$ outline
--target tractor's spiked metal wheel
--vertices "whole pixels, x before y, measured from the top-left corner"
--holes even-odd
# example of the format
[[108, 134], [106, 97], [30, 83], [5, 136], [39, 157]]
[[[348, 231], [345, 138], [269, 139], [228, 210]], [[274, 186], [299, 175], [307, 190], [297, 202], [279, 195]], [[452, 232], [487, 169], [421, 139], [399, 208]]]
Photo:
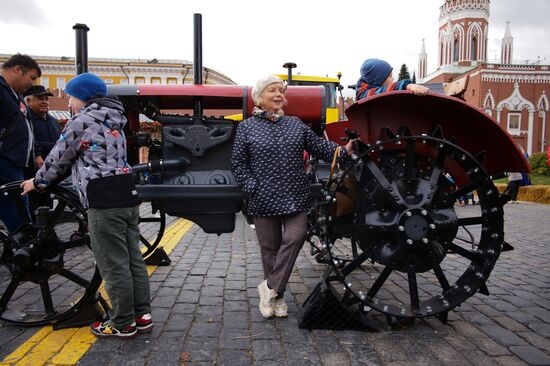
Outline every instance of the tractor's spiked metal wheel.
[[140, 210], [139, 224], [140, 228], [140, 239], [143, 256], [145, 258], [155, 251], [163, 237], [166, 226], [166, 213], [156, 207], [156, 202], [153, 201]]
[[[345, 175], [357, 169], [356, 164], [361, 164], [360, 191], [352, 222], [343, 224], [331, 223], [324, 239], [328, 244], [330, 255], [336, 259], [342, 254], [335, 240], [343, 235], [357, 239], [360, 250], [356, 258], [340, 267], [332, 263], [332, 274], [326, 279], [345, 306], [356, 307], [363, 313], [375, 308], [390, 318], [419, 318], [437, 315], [444, 322], [449, 311], [477, 292], [486, 292], [486, 282], [499, 256], [503, 243], [503, 201], [481, 162], [483, 154], [474, 156], [442, 137], [439, 127], [427, 135], [411, 136], [406, 127], [402, 127], [396, 135], [387, 130], [382, 133], [386, 139], [364, 148], [359, 159], [341, 174], [340, 187]], [[476, 191], [480, 206], [455, 209], [454, 204], [457, 198]], [[460, 240], [466, 227], [476, 240], [473, 246]], [[374, 268], [366, 271], [360, 266], [367, 260], [375, 262]]]
[[[41, 325], [51, 323], [64, 317], [76, 313], [95, 296], [101, 282], [101, 277], [95, 265], [91, 249], [87, 226], [86, 212], [75, 195], [63, 187], [52, 187], [50, 191], [43, 194], [49, 194], [54, 203], [54, 209], [40, 208], [39, 213], [35, 215], [35, 223], [26, 222], [17, 231], [10, 235], [6, 232], [0, 230], [0, 241], [2, 245], [2, 253], [0, 265], [0, 319], [21, 325]], [[13, 182], [0, 188], [0, 194], [11, 197], [16, 201], [21, 200], [19, 182]]]

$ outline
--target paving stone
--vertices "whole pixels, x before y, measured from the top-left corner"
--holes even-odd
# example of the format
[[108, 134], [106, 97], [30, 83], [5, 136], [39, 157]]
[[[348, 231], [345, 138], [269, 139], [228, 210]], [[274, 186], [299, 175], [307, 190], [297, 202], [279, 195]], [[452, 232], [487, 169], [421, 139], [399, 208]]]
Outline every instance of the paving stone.
[[494, 339], [499, 343], [503, 345], [509, 346], [514, 345], [528, 345], [523, 339], [519, 337], [511, 331], [502, 327], [498, 326], [481, 326], [481, 330], [488, 335]]
[[498, 364], [490, 357], [481, 351], [472, 351], [470, 352], [466, 352], [462, 353], [462, 356], [461, 360], [463, 358], [467, 360], [471, 363], [476, 366], [498, 366]]
[[171, 312], [174, 314], [191, 314], [195, 313], [196, 309], [196, 305], [195, 304], [181, 303], [177, 303], [172, 307]]
[[218, 358], [218, 365], [231, 366], [240, 366], [240, 365], [244, 366], [252, 364], [252, 359], [250, 353], [248, 352], [236, 350], [220, 350]]
[[280, 360], [283, 354], [281, 345], [278, 341], [253, 339], [251, 343], [252, 343], [252, 356], [256, 362], [266, 360]]
[[200, 296], [200, 292], [183, 291], [182, 289], [182, 291], [178, 297], [177, 300], [178, 303], [189, 303], [196, 304], [198, 301]]
[[498, 357], [495, 357], [494, 360], [496, 363], [502, 366], [527, 366], [528, 364], [524, 362], [517, 357], [515, 356], [502, 356]]
[[221, 307], [223, 306], [223, 297], [205, 296], [204, 295], [200, 297], [199, 302], [200, 305], [213, 305]]
[[176, 297], [172, 296], [156, 296], [151, 302], [151, 307], [154, 308], [171, 308], [174, 304], [176, 301]]
[[510, 353], [506, 348], [500, 345], [496, 342], [487, 336], [483, 337], [475, 338], [474, 343], [479, 349], [481, 351], [491, 356], [509, 355]]
[[196, 338], [214, 338], [218, 337], [221, 329], [221, 323], [194, 323], [191, 328], [189, 333], [191, 337]]
[[450, 335], [445, 335], [443, 338], [454, 348], [459, 351], [464, 351], [475, 350], [476, 348], [474, 344], [466, 337], [460, 334], [448, 334]]
[[198, 361], [208, 361], [213, 364], [217, 357], [217, 340], [212, 338], [205, 338], [198, 336], [200, 337], [190, 337], [186, 338], [183, 348], [183, 352], [186, 352], [192, 365], [193, 364]]
[[247, 292], [243, 290], [234, 290], [226, 289], [224, 293], [224, 300], [229, 301], [247, 301], [248, 297]]
[[227, 329], [223, 328], [220, 334], [219, 341], [219, 349], [228, 349], [245, 350], [249, 350], [251, 346], [251, 336], [249, 330], [239, 330]]
[[129, 342], [126, 341], [120, 344], [116, 351], [116, 355], [126, 355], [130, 354], [134, 357], [139, 358], [144, 358], [148, 356], [155, 348], [154, 343], [149, 341], [149, 339], [143, 337], [139, 337]]
[[164, 296], [177, 296], [181, 290], [181, 286], [180, 288], [169, 287], [161, 286], [159, 289], [158, 293], [157, 291], [157, 296], [163, 297]]
[[169, 317], [166, 323], [165, 328], [166, 331], [177, 331], [185, 333], [191, 328], [191, 324], [193, 319], [190, 315], [184, 314], [174, 314]]
[[526, 362], [531, 365], [550, 365], [550, 355], [532, 346], [511, 346], [509, 350]]
[[266, 321], [262, 323], [251, 323], [251, 332], [254, 340], [278, 339], [280, 335], [275, 326], [274, 322], [270, 320]]
[[180, 358], [182, 353], [178, 351], [177, 352], [173, 351], [157, 351], [151, 353], [147, 359], [147, 365], [151, 365], [151, 366], [155, 365], [172, 366], [180, 366], [181, 362]]
[[210, 286], [208, 286], [201, 289], [201, 297], [208, 297], [206, 296], [213, 297], [222, 297], [224, 294], [224, 287]]
[[116, 354], [107, 365], [110, 366], [117, 366], [121, 365], [128, 366], [141, 366], [146, 365], [148, 359], [144, 358], [136, 358], [128, 359], [128, 358], [127, 354]]
[[550, 338], [546, 338], [535, 333], [530, 331], [526, 332], [520, 332], [516, 333], [516, 334], [524, 339], [530, 344], [542, 350], [550, 350]]
[[528, 331], [528, 328], [524, 325], [509, 317], [495, 317], [492, 319], [507, 329], [510, 330], [514, 332], [521, 332]]
[[90, 350], [79, 360], [78, 365], [87, 366], [107, 365], [115, 356], [115, 352], [110, 352]]
[[529, 325], [527, 326], [538, 334], [545, 337], [550, 338], [550, 327], [548, 324], [542, 323], [540, 321], [536, 322], [527, 324]]
[[347, 356], [347, 354], [343, 353], [326, 353], [321, 355], [321, 362], [323, 366], [349, 366], [350, 362]]
[[219, 306], [200, 305], [202, 306], [197, 306], [197, 311], [196, 309], [197, 314], [202, 315], [202, 314], [207, 315], [217, 315], [221, 316], [223, 312], [223, 308]]

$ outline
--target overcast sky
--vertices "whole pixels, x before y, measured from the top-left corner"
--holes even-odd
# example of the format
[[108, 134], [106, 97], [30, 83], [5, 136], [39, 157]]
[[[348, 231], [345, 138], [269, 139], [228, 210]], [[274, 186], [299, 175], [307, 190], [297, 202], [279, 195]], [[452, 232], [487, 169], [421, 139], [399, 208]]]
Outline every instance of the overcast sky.
[[[289, 61], [298, 63], [296, 71], [304, 75], [336, 76], [338, 70], [343, 73], [342, 81], [344, 85], [354, 84], [358, 77], [359, 67], [364, 59], [374, 57], [385, 59], [393, 65], [396, 77], [402, 63], [407, 64], [411, 72], [416, 69], [422, 38], [426, 40], [428, 56], [428, 73], [435, 71], [437, 60], [436, 47], [438, 28], [439, 8], [445, 0], [368, 0], [334, 1], [322, 0], [308, 1], [216, 0], [156, 1], [56, 0], [0, 0], [0, 53], [9, 54], [19, 52], [33, 55], [60, 56], [75, 56], [73, 24], [86, 23], [90, 29], [88, 36], [89, 57], [193, 60], [193, 13], [203, 13], [203, 65], [226, 74], [239, 84], [252, 85], [258, 78], [270, 73], [285, 73], [282, 64]], [[544, 64], [550, 64], [550, 43], [549, 0], [492, 0], [490, 10], [489, 61], [500, 61], [500, 41], [503, 36], [506, 21], [510, 21], [514, 44], [514, 59], [536, 61], [539, 56]]]

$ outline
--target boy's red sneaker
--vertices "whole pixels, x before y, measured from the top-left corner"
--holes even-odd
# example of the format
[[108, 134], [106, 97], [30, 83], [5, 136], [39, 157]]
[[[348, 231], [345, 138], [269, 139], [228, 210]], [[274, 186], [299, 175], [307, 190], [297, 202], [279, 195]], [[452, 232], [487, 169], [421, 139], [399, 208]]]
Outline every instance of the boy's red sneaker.
[[140, 333], [147, 333], [151, 332], [153, 328], [153, 324], [152, 317], [150, 313], [147, 313], [135, 318], [137, 332]]
[[130, 339], [135, 338], [137, 334], [136, 325], [134, 324], [127, 326], [122, 329], [119, 329], [115, 327], [108, 321], [101, 322], [97, 321], [92, 323], [90, 327], [91, 331], [95, 336], [100, 338], [109, 337], [115, 337], [125, 339]]

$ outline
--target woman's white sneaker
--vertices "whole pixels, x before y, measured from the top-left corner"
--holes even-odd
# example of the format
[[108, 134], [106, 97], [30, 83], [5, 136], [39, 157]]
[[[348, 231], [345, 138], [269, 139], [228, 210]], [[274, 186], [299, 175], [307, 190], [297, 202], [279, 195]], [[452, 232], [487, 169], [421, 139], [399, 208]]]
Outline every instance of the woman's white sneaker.
[[275, 301], [274, 308], [274, 315], [277, 317], [287, 317], [288, 315], [288, 307], [286, 303], [282, 297], [281, 298], [277, 298]]
[[277, 296], [277, 292], [273, 289], [269, 289], [267, 285], [267, 280], [263, 280], [257, 287], [260, 298], [259, 309], [262, 315], [266, 318], [272, 317], [274, 313], [274, 309], [275, 301]]

